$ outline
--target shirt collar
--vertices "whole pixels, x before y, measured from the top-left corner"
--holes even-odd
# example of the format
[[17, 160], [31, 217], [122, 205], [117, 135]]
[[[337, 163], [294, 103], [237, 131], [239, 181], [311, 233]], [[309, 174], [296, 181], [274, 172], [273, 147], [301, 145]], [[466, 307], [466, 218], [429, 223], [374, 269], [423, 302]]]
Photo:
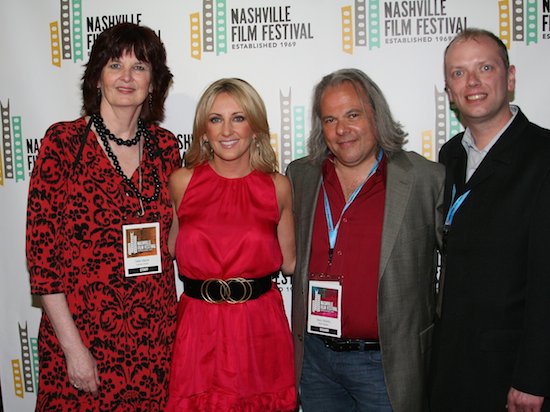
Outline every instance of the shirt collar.
[[478, 149], [473, 139], [470, 128], [466, 128], [462, 140], [462, 144], [466, 151], [467, 152], [473, 150], [483, 154], [485, 154], [490, 150], [513, 121], [519, 111], [518, 106], [514, 105], [510, 105], [510, 109], [512, 116], [509, 120], [504, 126], [482, 150]]
[[[338, 182], [335, 166], [335, 156], [330, 152], [323, 162], [321, 167], [322, 169], [322, 175], [325, 182], [330, 181], [334, 181]], [[386, 175], [387, 163], [388, 161], [386, 153], [384, 153], [376, 170], [374, 174], [381, 174], [384, 181], [385, 181]]]

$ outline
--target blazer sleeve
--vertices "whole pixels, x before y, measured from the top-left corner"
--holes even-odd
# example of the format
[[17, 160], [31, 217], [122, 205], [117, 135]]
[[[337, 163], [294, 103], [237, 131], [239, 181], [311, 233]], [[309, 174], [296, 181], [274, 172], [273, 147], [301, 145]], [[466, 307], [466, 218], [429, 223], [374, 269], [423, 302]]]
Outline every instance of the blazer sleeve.
[[444, 201], [445, 179], [445, 172], [443, 171], [440, 178], [438, 180], [439, 188], [435, 208], [435, 223], [437, 247], [440, 252], [442, 249], [443, 238], [444, 218], [445, 220], [444, 211]]
[[524, 329], [517, 356], [512, 386], [520, 391], [541, 396], [550, 396], [550, 266], [548, 261], [550, 226], [550, 171], [548, 171], [537, 197], [531, 221], [525, 223], [530, 225], [528, 247], [526, 296], [524, 316]]

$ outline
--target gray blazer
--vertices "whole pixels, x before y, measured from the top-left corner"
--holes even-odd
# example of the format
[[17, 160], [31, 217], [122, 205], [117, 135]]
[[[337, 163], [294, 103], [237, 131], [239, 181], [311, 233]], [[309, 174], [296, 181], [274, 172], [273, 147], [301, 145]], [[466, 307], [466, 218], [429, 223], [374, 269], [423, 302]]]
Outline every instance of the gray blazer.
[[[444, 177], [444, 166], [429, 161], [414, 152], [399, 152], [388, 160], [385, 204], [379, 275], [378, 306], [379, 333], [386, 385], [394, 412], [427, 411], [426, 377], [428, 370], [434, 317], [437, 259], [437, 247], [441, 244]], [[294, 214], [296, 223], [297, 262], [293, 282], [292, 305], [292, 324], [295, 353], [296, 382], [298, 386], [302, 369], [304, 350], [303, 340], [306, 327], [308, 271], [310, 256], [314, 215], [320, 188], [321, 168], [306, 157], [292, 162], [286, 171], [292, 185]]]

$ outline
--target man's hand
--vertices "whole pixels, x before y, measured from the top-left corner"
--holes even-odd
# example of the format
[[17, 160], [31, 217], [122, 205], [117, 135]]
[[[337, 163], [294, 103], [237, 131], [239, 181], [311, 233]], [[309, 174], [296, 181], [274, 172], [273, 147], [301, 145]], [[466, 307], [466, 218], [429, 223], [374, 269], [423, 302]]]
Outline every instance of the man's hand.
[[516, 390], [512, 387], [508, 392], [507, 403], [507, 408], [509, 412], [540, 412], [544, 401], [544, 397], [540, 396], [533, 395]]

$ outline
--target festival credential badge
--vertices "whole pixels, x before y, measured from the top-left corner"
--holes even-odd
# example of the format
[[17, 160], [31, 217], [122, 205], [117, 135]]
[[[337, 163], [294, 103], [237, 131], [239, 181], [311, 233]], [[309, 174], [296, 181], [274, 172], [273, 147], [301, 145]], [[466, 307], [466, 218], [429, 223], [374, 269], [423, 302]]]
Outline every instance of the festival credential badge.
[[123, 247], [125, 275], [127, 277], [155, 274], [162, 272], [162, 263], [160, 245], [160, 227], [158, 222], [147, 223], [127, 225], [123, 225]]
[[308, 315], [307, 328], [308, 332], [318, 334], [336, 337], [341, 337], [341, 307], [342, 289], [341, 284], [337, 281], [323, 281], [309, 280]]

